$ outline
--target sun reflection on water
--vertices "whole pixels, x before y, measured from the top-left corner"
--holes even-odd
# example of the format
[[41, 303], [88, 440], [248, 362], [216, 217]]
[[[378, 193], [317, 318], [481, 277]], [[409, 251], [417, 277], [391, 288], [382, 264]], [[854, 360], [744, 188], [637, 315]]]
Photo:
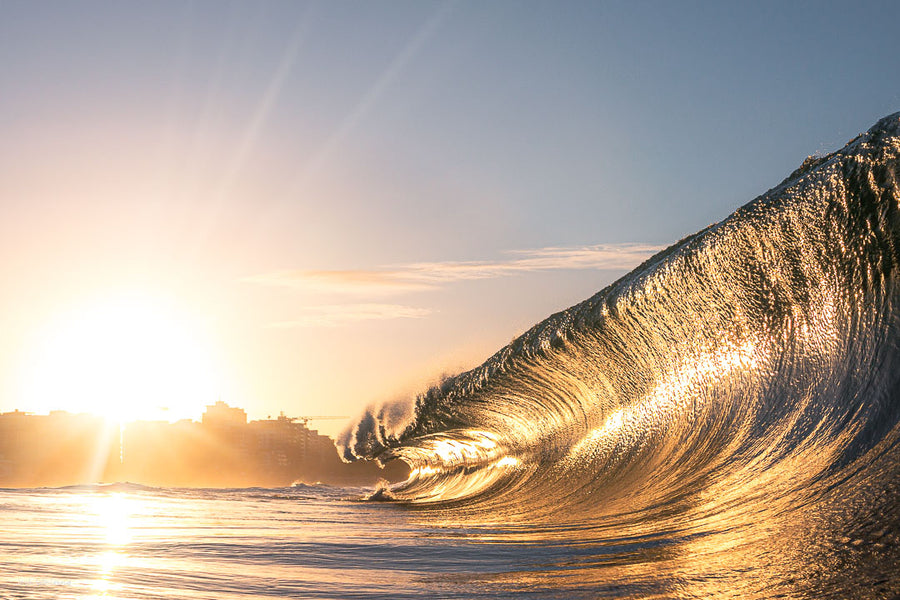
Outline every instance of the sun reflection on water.
[[122, 546], [128, 544], [131, 540], [131, 532], [130, 528], [132, 515], [134, 511], [133, 500], [120, 493], [115, 493], [94, 499], [93, 509], [98, 519], [98, 525], [104, 529], [107, 543], [114, 546]]
[[94, 594], [88, 598], [103, 598], [116, 597], [115, 591], [119, 587], [114, 580], [115, 574], [126, 566], [128, 559], [126, 549], [131, 540], [138, 500], [121, 493], [92, 495], [85, 498], [86, 513], [96, 526], [101, 547], [91, 561], [96, 567], [96, 575], [90, 585]]

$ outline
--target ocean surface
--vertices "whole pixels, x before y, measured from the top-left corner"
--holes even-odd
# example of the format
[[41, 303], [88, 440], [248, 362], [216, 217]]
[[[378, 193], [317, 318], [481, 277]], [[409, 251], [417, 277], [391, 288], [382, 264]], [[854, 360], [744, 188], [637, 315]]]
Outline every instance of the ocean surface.
[[[0, 490], [0, 599], [58, 599], [114, 598], [119, 599], [199, 599], [314, 598], [349, 599], [509, 597], [522, 588], [517, 583], [537, 575], [549, 561], [577, 559], [579, 550], [559, 543], [524, 544], [516, 531], [462, 525], [390, 503], [360, 501], [371, 490], [309, 486], [272, 489], [255, 488], [226, 490], [150, 488], [129, 483], [59, 488]], [[546, 593], [538, 597], [565, 597], [556, 586], [540, 585]]]
[[541, 321], [481, 365], [410, 398], [369, 410], [340, 440], [346, 459], [403, 460], [412, 467], [409, 480], [380, 490], [305, 487], [235, 490], [154, 489], [131, 485], [0, 491], [0, 598], [582, 598], [899, 599], [900, 588], [900, 113], [885, 118], [832, 154], [810, 157], [788, 178], [722, 221], [680, 241], [586, 301]]

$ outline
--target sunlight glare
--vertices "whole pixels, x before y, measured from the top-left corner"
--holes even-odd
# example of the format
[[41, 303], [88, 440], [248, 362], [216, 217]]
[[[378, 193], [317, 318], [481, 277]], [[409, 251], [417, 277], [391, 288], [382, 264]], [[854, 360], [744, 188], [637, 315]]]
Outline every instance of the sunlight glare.
[[120, 422], [142, 418], [173, 420], [195, 416], [217, 396], [217, 381], [210, 348], [198, 326], [174, 310], [170, 303], [147, 296], [129, 294], [93, 304], [66, 314], [47, 325], [29, 362], [22, 396], [32, 410], [67, 410], [71, 412], [91, 412]]
[[125, 548], [131, 541], [132, 514], [136, 507], [136, 500], [120, 493], [113, 493], [108, 495], [91, 495], [85, 498], [86, 509], [93, 515], [96, 525], [104, 532], [106, 550], [96, 556], [97, 575], [91, 586], [95, 593], [90, 598], [107, 598], [114, 590], [113, 579], [116, 573], [126, 565], [127, 555]]

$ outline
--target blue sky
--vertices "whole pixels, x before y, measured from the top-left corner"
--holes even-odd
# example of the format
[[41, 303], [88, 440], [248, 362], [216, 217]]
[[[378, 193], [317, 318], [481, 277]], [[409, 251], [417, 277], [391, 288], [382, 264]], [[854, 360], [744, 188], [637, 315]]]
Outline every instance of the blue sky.
[[[6, 333], [0, 352], [0, 410], [49, 408], [24, 394], [18, 376], [41, 327], [122, 290], [162, 299], [202, 330], [223, 378], [215, 393], [258, 417], [284, 410], [290, 414], [353, 413], [367, 403], [410, 392], [442, 371], [472, 366], [539, 319], [583, 299], [616, 278], [648, 252], [723, 218], [788, 175], [808, 154], [836, 149], [884, 115], [900, 110], [900, 80], [891, 65], [900, 52], [898, 3], [554, 2], [1, 2], [0, 11], [0, 195], [0, 247], [8, 259], [0, 268], [0, 325]], [[77, 400], [54, 407], [79, 409]]]

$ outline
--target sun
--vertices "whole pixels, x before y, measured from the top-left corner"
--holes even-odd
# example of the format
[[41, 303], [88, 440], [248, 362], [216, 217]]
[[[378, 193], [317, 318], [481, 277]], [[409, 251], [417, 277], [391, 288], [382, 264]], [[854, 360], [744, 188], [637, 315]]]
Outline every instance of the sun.
[[146, 294], [128, 293], [91, 302], [65, 312], [49, 322], [39, 336], [33, 352], [27, 361], [22, 396], [26, 406], [35, 411], [62, 410], [93, 413], [121, 423], [138, 419], [173, 419], [197, 417], [205, 404], [211, 403], [220, 391], [212, 345], [200, 319], [192, 319], [178, 309], [171, 300]]

